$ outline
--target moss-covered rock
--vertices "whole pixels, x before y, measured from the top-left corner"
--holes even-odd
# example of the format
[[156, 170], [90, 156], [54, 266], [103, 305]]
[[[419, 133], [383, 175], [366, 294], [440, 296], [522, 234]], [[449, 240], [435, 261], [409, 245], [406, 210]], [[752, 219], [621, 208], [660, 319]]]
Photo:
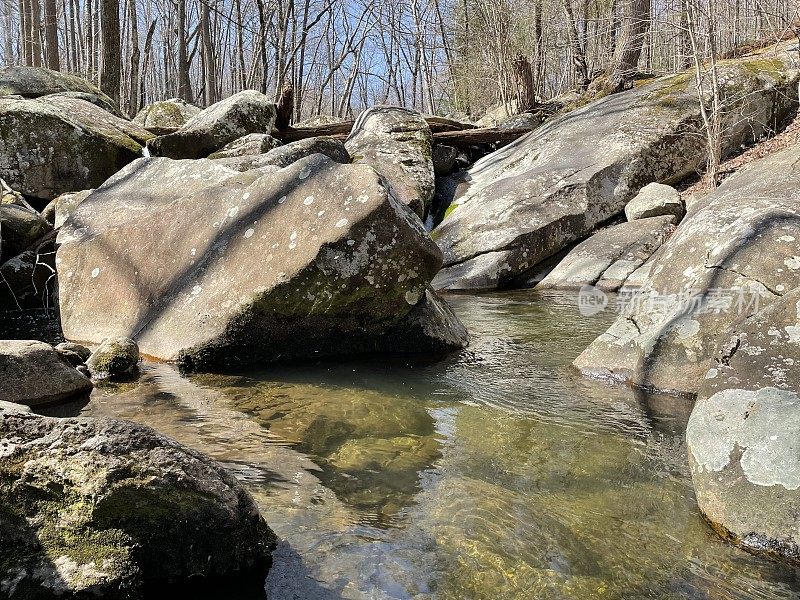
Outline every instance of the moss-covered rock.
[[174, 158], [203, 158], [244, 136], [253, 133], [267, 134], [271, 132], [276, 118], [276, 107], [265, 95], [253, 90], [244, 90], [203, 110], [192, 117], [175, 132], [155, 138], [147, 144], [152, 156], [164, 156]]
[[192, 118], [203, 110], [179, 98], [173, 98], [167, 100], [156, 102], [141, 109], [137, 115], [133, 118], [133, 122], [158, 135], [167, 135], [176, 131]]
[[130, 375], [137, 370], [140, 358], [139, 349], [135, 341], [125, 337], [116, 337], [105, 339], [86, 361], [86, 365], [93, 379], [116, 379]]
[[144, 586], [180, 582], [196, 577], [215, 578], [255, 571], [264, 576], [276, 538], [259, 514], [254, 501], [232, 476], [214, 461], [138, 424], [106, 419], [53, 419], [30, 414], [4, 414], [0, 414], [0, 593], [9, 598], [31, 598], [61, 596], [80, 598], [95, 596], [138, 598]]
[[363, 112], [357, 119], [345, 144], [354, 162], [368, 164], [385, 177], [400, 199], [422, 218], [430, 207], [434, 192], [434, 176], [432, 138], [430, 127], [420, 114], [407, 109], [387, 106], [375, 106]]
[[119, 110], [113, 100], [90, 82], [78, 76], [39, 67], [12, 66], [0, 69], [0, 96], [18, 95], [27, 98], [36, 98], [56, 94], [60, 94], [83, 99], [99, 106], [110, 113], [118, 114]]
[[142, 145], [152, 134], [81, 99], [55, 95], [34, 99], [0, 98], [0, 172], [11, 187], [24, 194], [41, 200], [43, 204], [62, 193], [96, 187], [121, 168], [142, 154]]

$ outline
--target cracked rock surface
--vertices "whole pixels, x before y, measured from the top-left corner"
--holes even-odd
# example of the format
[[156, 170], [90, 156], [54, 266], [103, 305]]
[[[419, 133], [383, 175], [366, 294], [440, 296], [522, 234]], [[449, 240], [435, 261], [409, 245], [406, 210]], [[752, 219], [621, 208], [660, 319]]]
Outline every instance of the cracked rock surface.
[[625, 307], [620, 317], [577, 358], [574, 365], [585, 374], [624, 380], [636, 385], [689, 394], [696, 392], [721, 343], [719, 337], [733, 322], [752, 315], [800, 284], [800, 148], [793, 147], [756, 162], [726, 180], [718, 190], [697, 203], [668, 240], [642, 269], [643, 288]]
[[[625, 206], [644, 185], [654, 181], [664, 183], [677, 182], [706, 163], [699, 108], [693, 78], [686, 73], [659, 79], [626, 92], [608, 96], [554, 120], [475, 163], [453, 201], [458, 205], [432, 233], [444, 254], [444, 267], [433, 282], [436, 289], [492, 289], [513, 286], [518, 277], [569, 245], [586, 237], [599, 225], [624, 211]], [[797, 97], [798, 72], [785, 48], [776, 54], [720, 63], [722, 94], [731, 110], [724, 124], [724, 152], [758, 137], [791, 112]]]
[[754, 316], [732, 326], [721, 339], [720, 349], [704, 378], [687, 429], [687, 443], [698, 504], [708, 521], [722, 534], [749, 550], [768, 554], [800, 565], [800, 400], [798, 384], [800, 380], [800, 288], [796, 288]]

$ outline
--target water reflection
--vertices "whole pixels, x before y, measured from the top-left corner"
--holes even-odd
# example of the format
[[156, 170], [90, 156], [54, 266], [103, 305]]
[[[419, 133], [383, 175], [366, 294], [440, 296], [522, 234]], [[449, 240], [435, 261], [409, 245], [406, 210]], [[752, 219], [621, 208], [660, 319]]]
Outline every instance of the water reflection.
[[365, 363], [304, 365], [222, 376], [181, 377], [168, 365], [147, 365], [138, 385], [97, 389], [82, 414], [121, 416], [144, 422], [216, 457], [236, 473], [255, 495], [269, 523], [284, 540], [266, 586], [270, 599], [299, 598], [697, 598], [701, 599], [796, 598], [800, 592], [797, 570], [752, 557], [721, 542], [699, 517], [691, 490], [683, 433], [691, 404], [683, 399], [652, 395], [581, 379], [568, 370], [571, 360], [607, 325], [613, 315], [581, 318], [570, 295], [540, 296], [529, 292], [487, 297], [455, 297], [452, 303], [474, 336], [470, 350], [436, 365]]

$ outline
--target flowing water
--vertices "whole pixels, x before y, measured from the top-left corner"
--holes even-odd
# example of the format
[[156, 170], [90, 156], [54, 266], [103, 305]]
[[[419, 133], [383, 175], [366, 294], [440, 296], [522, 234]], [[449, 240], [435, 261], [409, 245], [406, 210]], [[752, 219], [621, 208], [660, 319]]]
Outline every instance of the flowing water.
[[573, 358], [611, 322], [612, 314], [580, 317], [574, 297], [520, 292], [484, 297], [461, 296], [450, 299], [472, 336], [470, 349], [433, 365], [375, 362], [309, 364], [236, 374], [182, 377], [169, 365], [146, 364], [138, 382], [96, 389], [89, 404], [79, 409], [80, 414], [118, 416], [142, 422], [222, 461], [249, 487], [269, 524], [282, 539], [265, 587], [269, 599], [386, 598], [586, 599], [591, 598], [799, 598], [799, 571], [751, 556], [722, 542], [703, 522], [693, 499], [683, 433], [692, 403], [674, 397], [651, 395], [579, 378], [568, 369]]

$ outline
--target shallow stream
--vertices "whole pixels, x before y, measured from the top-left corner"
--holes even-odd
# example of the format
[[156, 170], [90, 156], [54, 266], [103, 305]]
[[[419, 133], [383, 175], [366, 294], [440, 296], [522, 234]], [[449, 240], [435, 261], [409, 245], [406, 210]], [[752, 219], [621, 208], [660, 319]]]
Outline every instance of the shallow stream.
[[147, 424], [223, 462], [250, 488], [270, 525], [282, 539], [266, 587], [269, 600], [348, 598], [534, 599], [645, 598], [800, 598], [800, 572], [753, 556], [726, 545], [705, 525], [694, 504], [683, 433], [692, 403], [674, 397], [643, 394], [625, 388], [582, 379], [568, 370], [572, 360], [613, 319], [611, 313], [582, 318], [573, 295], [539, 295], [531, 291], [490, 296], [458, 296], [449, 298], [473, 337], [470, 349], [433, 365], [409, 365], [381, 361], [280, 367], [228, 376], [206, 375], [184, 378], [168, 365], [146, 364], [138, 382], [96, 389], [89, 404], [72, 410], [83, 415], [124, 417]]

